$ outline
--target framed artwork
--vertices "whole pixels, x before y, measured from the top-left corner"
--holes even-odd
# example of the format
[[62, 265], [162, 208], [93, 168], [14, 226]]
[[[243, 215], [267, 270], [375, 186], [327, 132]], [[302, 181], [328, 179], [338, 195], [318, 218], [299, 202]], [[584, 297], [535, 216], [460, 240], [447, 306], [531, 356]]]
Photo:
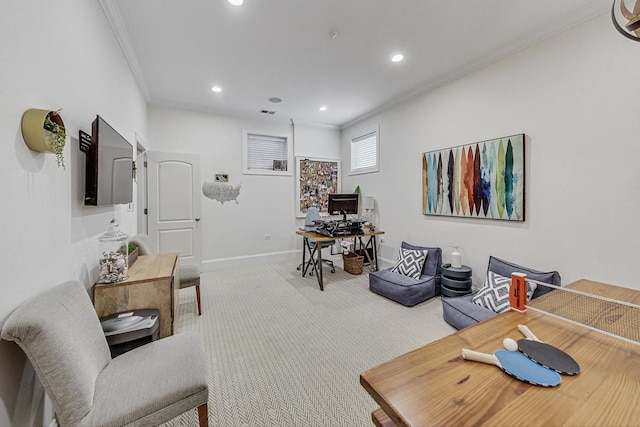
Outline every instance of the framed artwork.
[[422, 180], [423, 214], [432, 215], [518, 221], [525, 221], [525, 134], [519, 134], [435, 151], [422, 153]]
[[285, 160], [273, 160], [273, 170], [276, 171], [286, 171], [287, 169], [287, 161]]
[[340, 169], [341, 163], [339, 160], [317, 159], [313, 159], [301, 157], [296, 157], [297, 176], [296, 183], [296, 217], [304, 217], [309, 206], [317, 206], [320, 212], [328, 212], [328, 194], [333, 193], [339, 193], [341, 188], [340, 179]]

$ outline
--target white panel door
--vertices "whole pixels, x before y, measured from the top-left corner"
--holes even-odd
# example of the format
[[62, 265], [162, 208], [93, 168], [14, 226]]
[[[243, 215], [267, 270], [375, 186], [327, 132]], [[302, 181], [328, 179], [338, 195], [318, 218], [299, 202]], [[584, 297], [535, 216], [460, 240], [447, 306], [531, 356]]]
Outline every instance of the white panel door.
[[148, 221], [149, 235], [160, 253], [173, 252], [179, 252], [181, 264], [195, 264], [200, 265], [201, 260], [200, 209], [200, 160], [198, 155], [193, 154], [156, 152], [150, 151], [147, 156], [148, 168], [147, 172], [148, 186]]

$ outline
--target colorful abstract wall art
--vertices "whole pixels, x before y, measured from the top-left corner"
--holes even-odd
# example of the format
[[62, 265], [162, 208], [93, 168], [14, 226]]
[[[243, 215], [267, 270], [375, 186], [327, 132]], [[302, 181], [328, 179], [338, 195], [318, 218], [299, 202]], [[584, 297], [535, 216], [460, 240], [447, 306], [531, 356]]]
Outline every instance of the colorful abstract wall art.
[[525, 138], [523, 133], [515, 135], [436, 151], [422, 153], [423, 215], [434, 215], [519, 221], [525, 221]]

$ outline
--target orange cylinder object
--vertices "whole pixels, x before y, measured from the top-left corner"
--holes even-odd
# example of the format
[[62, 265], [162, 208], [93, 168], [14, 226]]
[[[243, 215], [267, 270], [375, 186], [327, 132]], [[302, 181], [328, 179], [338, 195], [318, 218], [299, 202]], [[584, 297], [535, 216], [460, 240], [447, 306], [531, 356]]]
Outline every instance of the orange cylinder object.
[[526, 309], [526, 282], [527, 274], [515, 272], [511, 274], [511, 284], [510, 289], [509, 300], [511, 308], [516, 310], [523, 311]]

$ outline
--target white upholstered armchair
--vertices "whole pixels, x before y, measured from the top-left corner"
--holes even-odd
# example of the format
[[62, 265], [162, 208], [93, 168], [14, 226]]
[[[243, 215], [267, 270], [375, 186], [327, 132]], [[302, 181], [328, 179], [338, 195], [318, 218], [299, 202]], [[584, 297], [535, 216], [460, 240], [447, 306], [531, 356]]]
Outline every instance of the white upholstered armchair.
[[184, 334], [174, 335], [142, 346], [112, 359], [101, 325], [85, 288], [79, 282], [66, 282], [30, 299], [17, 308], [4, 323], [1, 334], [2, 339], [16, 342], [27, 355], [51, 400], [60, 426], [155, 426], [197, 407], [200, 427], [207, 426], [208, 414], [207, 410], [208, 392], [203, 348], [200, 336]]

